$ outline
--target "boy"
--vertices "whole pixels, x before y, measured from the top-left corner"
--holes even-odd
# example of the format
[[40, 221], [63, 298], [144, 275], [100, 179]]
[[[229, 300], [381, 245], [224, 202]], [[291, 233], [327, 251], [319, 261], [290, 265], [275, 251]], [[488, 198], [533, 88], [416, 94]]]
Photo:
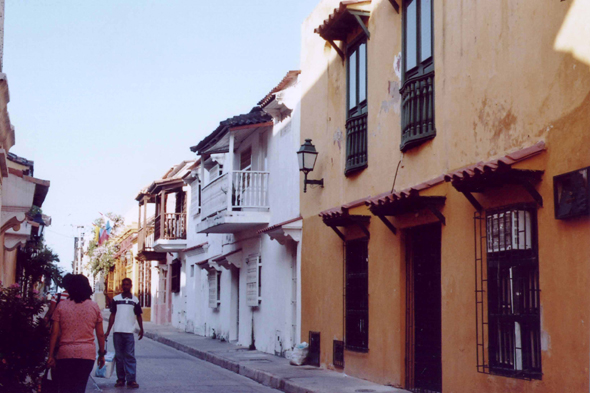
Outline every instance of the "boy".
[[140, 328], [138, 339], [141, 340], [144, 333], [142, 321], [142, 311], [137, 298], [131, 292], [132, 284], [132, 280], [125, 277], [122, 281], [122, 293], [114, 297], [110, 307], [111, 312], [106, 336], [107, 338], [109, 334], [114, 325], [113, 339], [115, 352], [117, 379], [115, 387], [123, 387], [127, 381], [127, 388], [139, 388], [136, 378], [136, 361], [134, 353], [135, 346], [134, 333], [136, 319]]

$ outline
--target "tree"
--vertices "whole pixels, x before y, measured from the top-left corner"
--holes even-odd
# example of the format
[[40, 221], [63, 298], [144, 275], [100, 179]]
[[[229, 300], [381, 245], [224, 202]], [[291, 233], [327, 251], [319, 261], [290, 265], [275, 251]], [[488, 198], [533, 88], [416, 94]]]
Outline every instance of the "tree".
[[[103, 243], [99, 245], [96, 238], [94, 238], [90, 241], [88, 250], [89, 262], [89, 267], [93, 275], [95, 276], [101, 272], [106, 274], [114, 264], [114, 256], [118, 250], [118, 245], [112, 240], [124, 223], [124, 220], [122, 216], [112, 213], [108, 213], [105, 215], [111, 224], [111, 237]], [[104, 217], [97, 218], [93, 223], [94, 227], [102, 228], [106, 223], [106, 219]]]
[[61, 281], [63, 272], [57, 265], [59, 258], [45, 243], [43, 237], [34, 237], [27, 242], [25, 246], [19, 249], [17, 256], [20, 280], [24, 296], [30, 296], [32, 291], [35, 287], [35, 285], [43, 283], [50, 287], [52, 282], [57, 286], [61, 286]]

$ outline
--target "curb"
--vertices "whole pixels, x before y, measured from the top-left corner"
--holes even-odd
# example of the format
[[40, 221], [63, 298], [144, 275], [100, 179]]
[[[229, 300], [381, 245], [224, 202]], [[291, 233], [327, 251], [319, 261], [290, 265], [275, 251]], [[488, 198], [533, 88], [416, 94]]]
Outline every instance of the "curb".
[[258, 369], [253, 368], [208, 352], [184, 345], [150, 332], [145, 331], [144, 336], [197, 358], [216, 365], [240, 375], [244, 376], [257, 382], [265, 386], [282, 391], [286, 393], [317, 393], [300, 386], [299, 386], [288, 380]]

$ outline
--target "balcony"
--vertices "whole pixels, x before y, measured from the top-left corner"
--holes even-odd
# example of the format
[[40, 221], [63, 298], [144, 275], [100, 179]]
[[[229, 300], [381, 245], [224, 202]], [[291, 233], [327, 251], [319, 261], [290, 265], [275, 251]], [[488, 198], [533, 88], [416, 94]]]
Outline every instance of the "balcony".
[[201, 212], [202, 220], [197, 226], [197, 233], [234, 233], [249, 229], [261, 228], [268, 224], [270, 219], [268, 193], [269, 172], [255, 171], [234, 171], [224, 174], [212, 181], [202, 189], [202, 205]]
[[138, 233], [138, 258], [145, 261], [156, 260], [165, 260], [165, 254], [158, 252], [154, 249], [155, 227], [154, 229], [153, 217], [152, 222], [141, 228]]
[[347, 139], [346, 144], [346, 162], [345, 175], [349, 174], [367, 167], [367, 114], [366, 113], [349, 118], [346, 124]]
[[177, 252], [187, 247], [187, 235], [186, 226], [187, 220], [186, 213], [164, 213], [156, 216], [154, 227], [154, 236], [153, 249], [157, 252]]
[[412, 147], [420, 144], [435, 137], [436, 133], [434, 119], [434, 71], [423, 76], [406, 81], [400, 91], [402, 98], [402, 133], [400, 150], [404, 152]]

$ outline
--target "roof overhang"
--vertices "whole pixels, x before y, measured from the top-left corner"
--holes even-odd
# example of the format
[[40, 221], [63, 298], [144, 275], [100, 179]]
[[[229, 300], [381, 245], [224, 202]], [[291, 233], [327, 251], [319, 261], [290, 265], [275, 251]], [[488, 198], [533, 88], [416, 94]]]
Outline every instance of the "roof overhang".
[[363, 205], [369, 197], [366, 198], [361, 199], [342, 205], [342, 206], [326, 210], [319, 213], [319, 215], [322, 219], [325, 225], [329, 226], [344, 242], [346, 239], [345, 235], [337, 228], [340, 227], [356, 226], [364, 233], [367, 238], [371, 236], [366, 226], [370, 221], [371, 216], [365, 215], [358, 215], [350, 214], [349, 210]]
[[469, 166], [445, 175], [444, 180], [451, 183], [456, 190], [464, 194], [470, 203], [479, 211], [483, 210], [483, 207], [471, 193], [482, 193], [490, 189], [501, 187], [505, 185], [520, 185], [528, 192], [538, 205], [543, 206], [543, 198], [535, 189], [534, 185], [542, 180], [544, 170], [518, 169], [512, 168], [512, 165], [530, 158], [543, 152], [546, 148], [544, 142], [540, 142], [532, 146], [511, 153], [503, 157]]
[[333, 42], [338, 41], [345, 42], [354, 28], [359, 27], [369, 40], [370, 36], [366, 23], [370, 15], [370, 10], [365, 6], [370, 5], [371, 0], [346, 0], [340, 2], [339, 6], [325, 19], [321, 25], [313, 31], [318, 34], [332, 46], [344, 61], [345, 55], [342, 49]]
[[259, 234], [265, 234], [269, 236], [272, 240], [276, 240], [278, 242], [282, 245], [285, 245], [290, 242], [301, 242], [302, 226], [303, 221], [301, 215], [299, 217], [276, 224], [264, 229], [258, 231]]
[[239, 248], [218, 256], [209, 259], [209, 261], [228, 270], [232, 268], [241, 268], [242, 256], [242, 250], [243, 249]]

